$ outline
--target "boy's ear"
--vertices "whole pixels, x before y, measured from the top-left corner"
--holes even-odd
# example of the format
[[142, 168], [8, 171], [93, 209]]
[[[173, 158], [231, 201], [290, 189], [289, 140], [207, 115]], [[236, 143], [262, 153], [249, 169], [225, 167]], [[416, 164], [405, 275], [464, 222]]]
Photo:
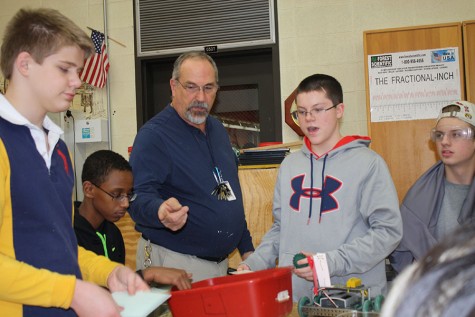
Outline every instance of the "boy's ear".
[[341, 119], [343, 117], [344, 111], [345, 106], [344, 103], [340, 103], [336, 108], [337, 116], [338, 119]]
[[26, 76], [28, 73], [29, 64], [31, 64], [32, 60], [32, 59], [31, 55], [27, 52], [21, 52], [17, 57], [15, 62], [15, 66], [20, 73], [24, 76]]
[[82, 183], [83, 187], [83, 194], [85, 198], [89, 198], [93, 199], [94, 197], [94, 186], [91, 182], [87, 181], [86, 181]]

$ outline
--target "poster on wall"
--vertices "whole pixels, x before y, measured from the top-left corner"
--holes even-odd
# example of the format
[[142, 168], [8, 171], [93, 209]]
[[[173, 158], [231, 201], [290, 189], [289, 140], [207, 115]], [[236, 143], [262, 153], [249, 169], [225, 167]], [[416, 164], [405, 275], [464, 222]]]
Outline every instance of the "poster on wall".
[[458, 47], [436, 49], [369, 55], [368, 58], [369, 90], [371, 122], [379, 122], [428, 119], [436, 118], [441, 107], [451, 101], [461, 99], [461, 93], [459, 59]]

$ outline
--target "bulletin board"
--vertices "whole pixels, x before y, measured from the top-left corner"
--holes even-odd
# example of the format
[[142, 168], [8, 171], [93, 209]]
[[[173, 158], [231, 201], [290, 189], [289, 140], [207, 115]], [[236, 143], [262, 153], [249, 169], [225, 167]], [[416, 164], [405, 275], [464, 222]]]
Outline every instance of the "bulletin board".
[[467, 100], [475, 104], [475, 20], [471, 21], [467, 21], [463, 22], [463, 34], [464, 50], [465, 62], [466, 84], [466, 88]]
[[[372, 140], [371, 148], [383, 157], [388, 165], [398, 193], [399, 201], [403, 199], [407, 191], [420, 175], [437, 161], [437, 156], [429, 137], [430, 130], [434, 127], [435, 119], [390, 121], [386, 122], [371, 122], [368, 62], [368, 56], [378, 54], [423, 50], [451, 47], [457, 47], [460, 55], [459, 63], [461, 87], [464, 87], [463, 49], [462, 42], [462, 23], [449, 23], [435, 25], [366, 31], [364, 31], [364, 40], [366, 96], [368, 124], [368, 132]], [[461, 89], [462, 99], [465, 95], [464, 89]]]

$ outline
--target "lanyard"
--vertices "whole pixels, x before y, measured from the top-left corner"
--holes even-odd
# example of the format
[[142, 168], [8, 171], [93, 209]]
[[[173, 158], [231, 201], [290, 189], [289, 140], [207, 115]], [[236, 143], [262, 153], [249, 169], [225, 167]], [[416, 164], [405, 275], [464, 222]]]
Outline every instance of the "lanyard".
[[109, 258], [108, 253], [106, 241], [106, 234], [103, 234], [103, 236], [100, 232], [96, 232], [97, 236], [99, 237], [101, 241], [103, 246], [104, 252], [105, 257]]
[[[211, 170], [216, 182], [216, 185], [211, 193], [212, 196], [216, 196], [218, 200], [231, 200], [235, 199], [234, 195], [230, 187], [229, 183], [223, 179], [222, 173], [218, 166], [217, 167], [216, 161], [213, 150], [210, 140], [210, 134], [208, 129], [208, 125], [206, 125], [204, 136], [211, 159], [212, 163]], [[194, 133], [193, 135], [201, 151], [200, 143], [196, 135]]]
[[[217, 167], [215, 158], [214, 154], [209, 138], [210, 138], [210, 134], [208, 130], [208, 125], [206, 125], [205, 132], [205, 133], [199, 131], [199, 134], [203, 136], [205, 140], [207, 146], [208, 152], [211, 158], [211, 170], [216, 179], [217, 175], [215, 175], [215, 170], [219, 171], [219, 168]], [[192, 131], [190, 127], [190, 132], [193, 136], [199, 149], [202, 153], [206, 155], [206, 150], [201, 146], [202, 142], [198, 138], [194, 131]], [[196, 128], [195, 128], [193, 129], [200, 130]]]
[[218, 167], [214, 167], [213, 174], [216, 181], [218, 185], [222, 183], [224, 183], [220, 169]]

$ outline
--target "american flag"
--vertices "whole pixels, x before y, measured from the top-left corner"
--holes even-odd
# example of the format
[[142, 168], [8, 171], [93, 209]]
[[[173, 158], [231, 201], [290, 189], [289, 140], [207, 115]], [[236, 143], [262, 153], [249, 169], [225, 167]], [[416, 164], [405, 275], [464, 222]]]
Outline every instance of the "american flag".
[[91, 34], [91, 38], [93, 42], [95, 50], [95, 53], [89, 57], [86, 61], [83, 69], [80, 74], [80, 78], [85, 82], [91, 85], [101, 88], [105, 85], [107, 78], [107, 73], [110, 67], [107, 54], [105, 42], [105, 37], [103, 33], [93, 30]]

